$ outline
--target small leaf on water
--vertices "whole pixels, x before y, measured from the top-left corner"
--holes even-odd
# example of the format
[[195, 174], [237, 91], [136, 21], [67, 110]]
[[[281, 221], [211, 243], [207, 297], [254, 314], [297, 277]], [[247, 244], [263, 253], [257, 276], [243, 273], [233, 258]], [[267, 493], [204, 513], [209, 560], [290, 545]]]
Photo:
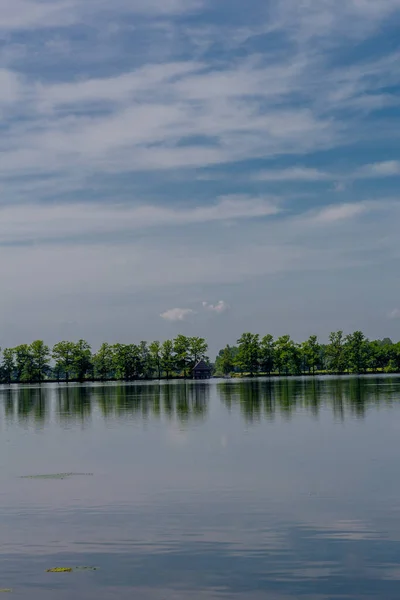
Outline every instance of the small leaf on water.
[[12, 591], [12, 589], [6, 588], [0, 588], [0, 593], [11, 593]]
[[75, 567], [58, 567], [50, 569], [49, 569], [45, 572], [58, 573], [68, 572], [79, 571], [96, 571], [98, 567], [88, 566], [77, 566]]
[[72, 473], [61, 473], [53, 474], [33, 475], [21, 476], [21, 478], [26, 479], [63, 479], [75, 476], [93, 476], [93, 473], [76, 473], [70, 472]]

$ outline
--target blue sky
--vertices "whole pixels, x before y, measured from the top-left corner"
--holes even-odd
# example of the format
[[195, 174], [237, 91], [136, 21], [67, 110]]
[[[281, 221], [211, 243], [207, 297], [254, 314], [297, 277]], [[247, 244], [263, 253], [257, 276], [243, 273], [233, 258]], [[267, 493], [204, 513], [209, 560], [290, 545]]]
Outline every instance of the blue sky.
[[168, 338], [180, 332], [207, 336], [213, 351], [228, 342], [233, 343], [242, 331], [291, 335], [298, 341], [315, 332], [324, 340], [332, 329], [363, 329], [369, 337], [400, 337], [399, 225], [400, 141], [400, 0], [250, 0], [113, 0], [3, 0], [0, 16], [0, 281], [0, 323], [3, 347], [43, 337], [48, 342], [86, 337], [96, 348], [102, 340], [124, 342]]

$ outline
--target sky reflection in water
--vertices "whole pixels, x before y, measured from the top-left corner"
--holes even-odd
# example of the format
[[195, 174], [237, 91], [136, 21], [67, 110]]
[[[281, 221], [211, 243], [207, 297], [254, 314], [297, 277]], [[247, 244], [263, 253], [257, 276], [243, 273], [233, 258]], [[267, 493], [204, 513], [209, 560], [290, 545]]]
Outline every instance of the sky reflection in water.
[[[15, 596], [25, 598], [117, 598], [175, 599], [246, 598], [290, 599], [295, 598], [374, 598], [397, 599], [400, 576], [400, 485], [398, 478], [400, 378], [342, 379], [303, 379], [121, 385], [18, 387], [0, 390], [0, 525], [1, 537], [0, 588], [12, 588]], [[98, 571], [57, 574], [45, 573], [48, 567], [94, 565]], [[94, 473], [86, 477], [77, 475], [62, 479], [24, 479], [20, 476], [55, 473]]]

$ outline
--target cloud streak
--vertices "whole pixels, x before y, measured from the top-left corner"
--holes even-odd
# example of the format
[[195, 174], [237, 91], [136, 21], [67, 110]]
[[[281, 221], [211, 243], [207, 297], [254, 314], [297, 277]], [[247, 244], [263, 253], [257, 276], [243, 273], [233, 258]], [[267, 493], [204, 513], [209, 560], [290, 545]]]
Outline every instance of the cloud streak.
[[294, 167], [280, 170], [264, 170], [257, 173], [253, 178], [257, 181], [277, 182], [284, 181], [299, 181], [310, 182], [331, 180], [334, 175], [313, 168], [299, 167]]
[[44, 29], [56, 27], [67, 28], [74, 24], [91, 20], [94, 25], [102, 15], [110, 17], [110, 14], [130, 14], [158, 17], [177, 14], [188, 13], [201, 7], [201, 0], [115, 0], [110, 11], [110, 3], [103, 0], [88, 0], [84, 3], [74, 0], [2, 0], [2, 9], [0, 17], [0, 30], [11, 31], [15, 30]]
[[277, 204], [266, 198], [256, 198], [233, 195], [219, 198], [217, 203], [192, 207], [171, 207], [143, 204], [133, 206], [90, 203], [54, 205], [7, 205], [0, 208], [0, 243], [14, 243], [32, 241], [46, 241], [82, 237], [86, 238], [105, 234], [116, 235], [149, 228], [178, 226], [260, 218], [276, 215], [279, 211]]
[[190, 316], [195, 314], [194, 310], [187, 308], [173, 308], [164, 312], [160, 315], [162, 319], [172, 322], [180, 322], [185, 320]]

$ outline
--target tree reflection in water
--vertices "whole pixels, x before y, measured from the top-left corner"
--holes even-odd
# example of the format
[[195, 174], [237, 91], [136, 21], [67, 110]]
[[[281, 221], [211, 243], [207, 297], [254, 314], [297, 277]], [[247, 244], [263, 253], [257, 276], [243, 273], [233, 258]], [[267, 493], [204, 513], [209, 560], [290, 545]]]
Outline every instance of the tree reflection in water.
[[186, 382], [118, 384], [18, 386], [0, 388], [0, 410], [8, 422], [18, 421], [21, 425], [33, 424], [40, 429], [53, 417], [62, 425], [77, 422], [87, 426], [95, 414], [105, 419], [131, 419], [140, 420], [158, 419], [177, 420], [182, 424], [206, 418], [210, 401], [220, 401], [230, 412], [238, 410], [247, 422], [258, 421], [262, 419], [273, 420], [277, 415], [288, 420], [299, 411], [306, 412], [317, 419], [322, 409], [331, 409], [335, 418], [343, 421], [347, 416], [363, 418], [370, 406], [391, 405], [400, 398], [400, 377], [369, 377], [365, 378], [349, 377], [345, 378], [282, 378], [201, 382]]

